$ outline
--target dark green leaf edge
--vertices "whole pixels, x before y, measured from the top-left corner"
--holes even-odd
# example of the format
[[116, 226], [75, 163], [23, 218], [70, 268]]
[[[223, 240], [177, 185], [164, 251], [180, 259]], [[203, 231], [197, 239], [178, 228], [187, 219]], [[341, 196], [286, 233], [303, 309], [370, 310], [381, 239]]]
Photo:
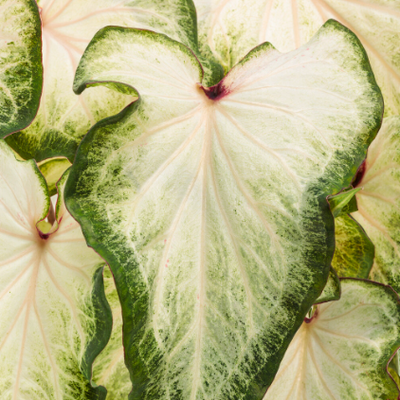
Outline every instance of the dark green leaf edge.
[[[309, 186], [302, 203], [301, 210], [308, 222], [302, 227], [312, 244], [316, 235], [325, 235], [325, 243], [321, 243], [313, 249], [302, 249], [303, 253], [299, 258], [310, 264], [310, 279], [314, 283], [308, 294], [300, 304], [288, 295], [282, 303], [288, 310], [296, 310], [296, 316], [292, 329], [281, 336], [281, 346], [270, 351], [274, 354], [269, 361], [276, 367], [259, 372], [247, 388], [238, 388], [238, 391], [246, 392], [242, 400], [252, 400], [261, 398], [272, 381], [291, 339], [299, 328], [313, 303], [322, 291], [327, 280], [334, 251], [334, 222], [327, 199], [328, 195], [337, 193], [349, 186], [359, 166], [365, 159], [367, 148], [376, 135], [382, 123], [383, 111], [383, 102], [380, 90], [377, 85], [365, 51], [357, 37], [349, 30], [336, 21], [330, 20], [320, 29], [337, 29], [345, 33], [349, 41], [363, 57], [362, 65], [371, 86], [376, 93], [375, 115], [374, 122], [370, 128], [368, 138], [359, 146], [366, 148], [349, 160], [347, 152], [336, 150], [336, 160], [326, 166], [325, 175]], [[110, 243], [120, 241], [115, 232], [108, 230], [95, 220], [100, 218], [89, 212], [89, 216], [85, 215], [76, 199], [80, 194], [75, 185], [79, 180], [79, 174], [87, 168], [89, 161], [85, 155], [93, 142], [97, 131], [111, 124], [122, 122], [125, 117], [137, 109], [140, 102], [140, 98], [129, 105], [118, 114], [100, 121], [92, 127], [79, 145], [75, 161], [65, 187], [66, 206], [75, 219], [80, 223], [88, 245], [96, 250], [108, 263], [114, 275], [121, 304], [129, 304], [123, 308], [124, 320], [124, 344], [127, 363], [134, 389], [129, 397], [131, 400], [140, 399], [146, 384], [148, 371], [146, 365], [139, 365], [140, 362], [134, 340], [136, 333], [144, 326], [143, 318], [139, 318], [141, 308], [146, 301], [147, 293], [142, 293], [140, 299], [130, 299], [129, 287], [126, 283], [126, 273], [119, 266], [123, 264], [136, 264], [135, 255], [131, 252], [119, 256], [110, 250]], [[156, 35], [163, 40], [180, 46], [183, 51], [195, 57], [192, 51], [185, 46], [163, 35], [150, 31], [131, 28], [107, 27], [96, 33], [86, 51], [110, 29], [116, 29], [122, 31], [141, 31], [151, 35]], [[330, 182], [325, 176], [336, 176], [336, 172], [346, 161], [353, 166], [339, 183]], [[79, 82], [79, 65], [74, 84], [74, 91], [79, 95], [86, 87], [103, 82], [95, 81], [87, 81]], [[237, 66], [250, 59], [266, 47], [270, 48], [272, 44], [264, 43], [251, 51]], [[133, 375], [134, 366], [142, 371], [142, 377]], [[321, 245], [327, 249], [327, 254], [322, 254], [316, 249]], [[280, 321], [279, 315], [272, 314], [270, 319]], [[322, 229], [316, 232], [318, 224]]]

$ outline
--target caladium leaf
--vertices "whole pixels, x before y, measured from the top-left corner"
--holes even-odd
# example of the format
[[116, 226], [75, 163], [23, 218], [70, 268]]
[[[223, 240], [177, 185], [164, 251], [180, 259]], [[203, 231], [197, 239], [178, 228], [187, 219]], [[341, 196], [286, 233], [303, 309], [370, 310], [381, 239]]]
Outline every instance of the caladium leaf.
[[[201, 64], [187, 48], [163, 35], [148, 31], [111, 27], [100, 30], [89, 45], [77, 70], [74, 90], [81, 92], [88, 86], [106, 82], [116, 82], [134, 87], [142, 97], [117, 116], [100, 122], [90, 131], [81, 144], [66, 187], [67, 206], [81, 224], [88, 241], [108, 262], [114, 275], [122, 305], [126, 359], [133, 385], [130, 399], [231, 399], [235, 398], [260, 399], [274, 376], [284, 350], [326, 282], [333, 253], [333, 220], [325, 197], [348, 186], [380, 124], [382, 101], [364, 52], [357, 38], [339, 23], [330, 20], [308, 45], [292, 53], [282, 55], [268, 43], [254, 49], [215, 87], [203, 88]], [[282, 81], [291, 86], [287, 90], [280, 87]]]
[[341, 279], [342, 296], [339, 301], [319, 305], [311, 320], [306, 320], [296, 334], [286, 353], [273, 383], [263, 400], [290, 399], [331, 400], [335, 399], [348, 400], [396, 400], [399, 394], [397, 387], [386, 371], [391, 356], [400, 345], [400, 306], [398, 297], [392, 289], [374, 282], [349, 279]]
[[27, 127], [35, 117], [39, 104], [42, 86], [41, 41], [41, 26], [38, 8], [34, 0], [1, 0], [0, 5], [0, 138]]
[[93, 250], [87, 247], [79, 225], [66, 210], [60, 195], [56, 208], [54, 227], [45, 232], [38, 230], [37, 223], [48, 215], [51, 204], [45, 180], [33, 161], [17, 161], [4, 141], [0, 141], [0, 263], [2, 277], [0, 281], [0, 388], [1, 398], [5, 400], [84, 399], [105, 399], [105, 388], [91, 386], [91, 363], [107, 342], [111, 329], [111, 315], [105, 298], [102, 277], [102, 266], [104, 262]]
[[313, 304], [318, 304], [326, 302], [334, 301], [340, 299], [341, 295], [341, 287], [339, 278], [335, 270], [331, 266], [327, 282], [321, 294]]
[[307, 42], [328, 19], [335, 19], [353, 31], [362, 42], [368, 54], [379, 85], [384, 95], [386, 115], [400, 115], [400, 62], [398, 47], [400, 40], [400, 2], [396, 0], [237, 0], [194, 0], [198, 13], [200, 46], [205, 54], [212, 53], [227, 70], [237, 63], [250, 49], [266, 41], [270, 42], [279, 50], [283, 52], [291, 51]]
[[362, 188], [355, 188], [351, 188], [333, 196], [329, 196], [328, 199], [332, 213], [335, 218], [342, 214], [346, 214], [357, 211], [357, 205], [355, 195]]
[[105, 348], [96, 359], [93, 366], [93, 380], [98, 384], [107, 388], [107, 400], [123, 400], [127, 399], [131, 388], [131, 384], [128, 370], [125, 365], [124, 358], [124, 352], [122, 340], [122, 318], [121, 307], [114, 281], [110, 271], [107, 267], [104, 271], [104, 285], [107, 300], [112, 310], [113, 322], [112, 334], [108, 343]]
[[49, 191], [49, 195], [52, 196], [56, 194], [57, 192], [56, 184], [65, 171], [71, 166], [71, 164], [68, 159], [59, 157], [61, 158], [53, 158], [42, 161], [38, 165], [41, 172], [45, 178]]
[[343, 214], [335, 219], [335, 241], [336, 243], [334, 256], [332, 262], [332, 266], [340, 277], [368, 278], [370, 272], [374, 261], [374, 253], [375, 255], [374, 245], [364, 230], [357, 221], [353, 219], [351, 215]]
[[107, 25], [131, 26], [137, 28], [153, 29], [168, 35], [197, 50], [197, 33], [195, 9], [191, 0], [102, 0], [39, 0], [43, 30], [43, 46], [44, 84], [41, 105], [37, 116], [31, 126], [25, 130], [7, 138], [7, 143], [12, 147], [25, 159], [34, 158], [38, 161], [54, 156], [67, 156], [72, 163], [78, 145], [82, 137], [95, 122], [107, 116], [116, 114], [133, 99], [109, 89], [102, 87], [78, 97], [72, 91], [73, 78], [80, 58], [89, 41], [98, 30]]
[[358, 206], [358, 212], [352, 214], [365, 230], [375, 246], [375, 260], [370, 275], [372, 279], [391, 285], [396, 291], [400, 293], [400, 117], [395, 117], [386, 118], [377, 137], [371, 144], [365, 164], [356, 180], [357, 186], [364, 189], [356, 194]]

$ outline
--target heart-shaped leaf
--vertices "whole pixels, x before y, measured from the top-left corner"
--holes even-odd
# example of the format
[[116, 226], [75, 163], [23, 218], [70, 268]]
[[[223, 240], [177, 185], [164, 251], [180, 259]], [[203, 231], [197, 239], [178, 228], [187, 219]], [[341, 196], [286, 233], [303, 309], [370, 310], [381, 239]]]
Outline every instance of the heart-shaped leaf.
[[124, 352], [122, 340], [122, 318], [121, 307], [113, 278], [109, 269], [105, 267], [104, 272], [104, 285], [106, 297], [112, 311], [113, 321], [112, 333], [110, 339], [105, 348], [96, 359], [93, 365], [93, 379], [97, 384], [102, 385], [107, 388], [107, 400], [120, 400], [127, 399], [131, 388], [131, 384], [128, 370], [125, 365], [124, 358]]
[[396, 385], [387, 373], [387, 366], [391, 356], [400, 345], [400, 305], [398, 297], [391, 288], [369, 281], [342, 279], [342, 298], [338, 301], [319, 305], [311, 320], [306, 320], [296, 334], [287, 351], [273, 383], [263, 400], [292, 399], [332, 400], [336, 399], [345, 400], [394, 400], [398, 398], [399, 392]]
[[368, 278], [370, 272], [372, 267], [375, 253], [374, 246], [364, 230], [357, 221], [353, 219], [351, 215], [343, 214], [335, 219], [335, 241], [336, 243], [334, 256], [332, 262], [332, 266], [340, 277]]
[[358, 212], [352, 214], [365, 230], [375, 246], [375, 260], [370, 275], [372, 279], [391, 285], [396, 291], [400, 293], [400, 117], [395, 117], [385, 118], [379, 134], [370, 146], [365, 164], [357, 180], [359, 187], [364, 188], [356, 194], [358, 207]]
[[279, 50], [285, 52], [292, 50], [307, 42], [328, 19], [335, 19], [353, 31], [362, 42], [368, 54], [379, 85], [382, 90], [385, 101], [385, 115], [400, 115], [400, 60], [399, 56], [400, 30], [400, 2], [396, 0], [242, 0], [194, 0], [198, 13], [200, 46], [205, 54], [213, 53], [227, 70], [237, 63], [250, 49], [266, 41], [270, 42]]
[[232, 399], [237, 398], [260, 399], [272, 380], [287, 345], [326, 282], [333, 253], [333, 220], [325, 197], [348, 186], [380, 124], [382, 101], [362, 46], [354, 35], [336, 21], [329, 21], [307, 46], [288, 54], [281, 54], [268, 43], [254, 49], [216, 87], [202, 88], [202, 67], [189, 49], [165, 36], [148, 31], [111, 27], [101, 30], [89, 45], [77, 70], [75, 89], [79, 93], [88, 86], [106, 82], [119, 82], [135, 88], [142, 97], [118, 115], [98, 123], [83, 140], [66, 187], [67, 206], [81, 224], [89, 242], [108, 262], [115, 278], [123, 311], [126, 360], [133, 382], [130, 399]]
[[[98, 30], [107, 25], [131, 26], [137, 28], [155, 29], [170, 36], [195, 50], [197, 49], [197, 35], [195, 10], [192, 1], [186, 0], [157, 1], [129, 0], [74, 0], [39, 0], [43, 30], [43, 49], [44, 81], [42, 99], [38, 114], [31, 126], [23, 131], [7, 138], [7, 143], [25, 159], [34, 158], [38, 161], [54, 156], [67, 156], [72, 163], [78, 145], [82, 137], [95, 122], [107, 116], [116, 114], [133, 99], [102, 86], [77, 98], [72, 90], [73, 78], [81, 56], [89, 41]], [[36, 44], [39, 59], [40, 61], [40, 43]], [[41, 81], [41, 75], [37, 79]]]
[[41, 26], [38, 8], [34, 0], [3, 0], [0, 5], [0, 138], [27, 127], [35, 117], [39, 104], [42, 86], [41, 41]]
[[[4, 141], [0, 141], [0, 255], [1, 280], [0, 285], [0, 391], [2, 399], [27, 399], [32, 400], [55, 399], [105, 399], [105, 388], [91, 386], [91, 363], [107, 342], [110, 334], [112, 320], [104, 294], [102, 275], [102, 259], [91, 249], [87, 247], [79, 225], [66, 210], [60, 195], [56, 208], [54, 226], [44, 220], [39, 226], [48, 228], [46, 233], [37, 229], [37, 222], [48, 216], [51, 205], [45, 180], [33, 161], [17, 161]], [[66, 174], [59, 186], [61, 192], [66, 178]]]

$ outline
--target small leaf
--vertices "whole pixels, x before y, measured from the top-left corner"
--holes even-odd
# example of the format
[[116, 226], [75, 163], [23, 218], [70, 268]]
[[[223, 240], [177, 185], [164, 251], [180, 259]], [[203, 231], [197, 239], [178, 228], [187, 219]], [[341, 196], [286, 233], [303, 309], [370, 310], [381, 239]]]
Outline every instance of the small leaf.
[[359, 212], [353, 213], [354, 218], [362, 225], [375, 246], [375, 259], [370, 275], [371, 279], [390, 285], [398, 292], [400, 292], [400, 117], [392, 117], [384, 119], [381, 130], [369, 148], [368, 155], [363, 173], [359, 180], [358, 187], [364, 188], [356, 194]]
[[335, 218], [337, 217], [342, 213], [346, 214], [352, 212], [357, 211], [357, 204], [355, 200], [355, 194], [362, 188], [352, 189], [346, 190], [338, 194], [333, 196], [329, 196], [328, 199], [332, 213]]
[[59, 180], [63, 174], [72, 164], [65, 158], [52, 158], [38, 163], [39, 168], [41, 172], [45, 178], [49, 189], [49, 195], [52, 196], [56, 194], [57, 190], [56, 185]]
[[113, 317], [113, 324], [112, 333], [109, 342], [105, 348], [96, 359], [93, 366], [93, 379], [96, 383], [104, 386], [107, 390], [107, 400], [118, 400], [127, 399], [132, 386], [129, 375], [129, 372], [125, 365], [124, 358], [124, 350], [122, 340], [122, 318], [121, 307], [118, 296], [113, 277], [109, 269], [105, 267], [104, 272], [104, 285], [107, 300], [111, 308]]
[[41, 26], [38, 8], [34, 0], [2, 0], [0, 8], [0, 138], [27, 127], [35, 117], [39, 104], [42, 87], [41, 41]]
[[[400, 115], [400, 61], [398, 45], [400, 41], [400, 2], [396, 0], [249, 0], [194, 0], [198, 14], [199, 34], [199, 45], [204, 54], [212, 54], [227, 71], [253, 48], [261, 43], [270, 42], [281, 52], [289, 52], [308, 42], [323, 24], [330, 19], [335, 19], [355, 33], [365, 47], [385, 101], [385, 116]], [[286, 82], [281, 82], [283, 88], [290, 85]]]
[[342, 298], [338, 301], [319, 305], [311, 320], [303, 323], [287, 350], [275, 379], [263, 400], [290, 399], [327, 400], [339, 399], [344, 400], [358, 400], [397, 399], [399, 394], [397, 387], [386, 371], [391, 356], [400, 344], [400, 306], [398, 297], [391, 288], [369, 281], [342, 279]]
[[335, 270], [331, 266], [327, 282], [321, 294], [315, 302], [314, 304], [318, 304], [331, 301], [339, 300], [341, 296], [341, 288], [340, 281], [337, 274]]
[[[130, 399], [236, 399], [259, 400], [272, 380], [285, 349], [327, 281], [333, 250], [333, 219], [325, 197], [348, 186], [381, 122], [382, 101], [363, 49], [353, 34], [335, 21], [329, 21], [307, 46], [288, 54], [281, 54], [268, 43], [254, 49], [215, 87], [202, 87], [202, 67], [189, 49], [165, 36], [144, 30], [109, 27], [98, 32], [85, 52], [77, 71], [74, 87], [78, 94], [88, 86], [103, 82], [118, 82], [136, 89], [141, 98], [116, 116], [100, 122], [90, 131], [81, 144], [66, 188], [67, 206], [82, 225], [90, 245], [106, 258], [113, 273], [122, 305], [126, 359], [133, 383]], [[290, 82], [296, 89], [281, 90], [280, 82]]]
[[[0, 141], [0, 247], [0, 269], [2, 278], [0, 282], [0, 391], [2, 399], [27, 399], [32, 400], [55, 399], [105, 399], [105, 389], [91, 385], [91, 366], [94, 359], [106, 344], [110, 334], [112, 320], [104, 294], [102, 272], [104, 261], [91, 249], [87, 247], [79, 225], [66, 210], [60, 194], [56, 209], [54, 226], [50, 229], [50, 223], [45, 220], [51, 206], [46, 183], [34, 161], [17, 161], [4, 141]], [[61, 193], [67, 176], [65, 175], [58, 186]]]
[[351, 215], [343, 214], [335, 219], [335, 241], [336, 243], [334, 256], [332, 261], [332, 265], [339, 277], [368, 278], [370, 272], [373, 264], [375, 251], [374, 246], [370, 239], [358, 222], [352, 218]]
[[[99, 29], [108, 25], [129, 26], [138, 28], [155, 30], [168, 35], [197, 51], [196, 11], [191, 0], [170, 0], [166, 2], [162, 0], [147, 1], [137, 0], [74, 0], [37, 0], [41, 10], [41, 19], [43, 27], [43, 44], [44, 86], [39, 112], [32, 125], [28, 128], [7, 138], [7, 143], [25, 159], [33, 158], [38, 161], [57, 156], [66, 156], [72, 163], [79, 142], [93, 124], [106, 117], [117, 113], [134, 100], [134, 96], [128, 97], [106, 87], [99, 87], [78, 98], [72, 91], [73, 78], [81, 56], [90, 40]], [[36, 44], [39, 63], [41, 59], [40, 43]], [[8, 20], [3, 23], [9, 29], [13, 29]], [[36, 79], [41, 82], [41, 75], [37, 75]], [[40, 33], [35, 40], [40, 41]], [[18, 3], [25, 3], [28, 1], [18, 1]], [[10, 4], [15, 0], [8, 0]]]

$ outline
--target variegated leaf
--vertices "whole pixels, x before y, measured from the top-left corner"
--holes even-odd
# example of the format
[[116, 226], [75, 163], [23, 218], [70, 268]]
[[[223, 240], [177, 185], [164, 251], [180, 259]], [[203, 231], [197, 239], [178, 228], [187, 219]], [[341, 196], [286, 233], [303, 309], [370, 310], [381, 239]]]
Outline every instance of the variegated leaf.
[[131, 383], [128, 370], [125, 365], [124, 358], [124, 352], [122, 340], [122, 318], [121, 307], [114, 281], [110, 271], [107, 267], [104, 271], [104, 285], [107, 300], [111, 308], [113, 317], [113, 324], [112, 333], [109, 342], [105, 348], [96, 359], [93, 366], [93, 379], [97, 384], [102, 385], [107, 388], [107, 400], [126, 400], [131, 390]]
[[366, 49], [385, 100], [385, 115], [399, 115], [400, 113], [400, 38], [400, 2], [396, 0], [194, 0], [198, 13], [200, 46], [205, 54], [214, 54], [224, 67], [227, 70], [237, 63], [252, 48], [266, 41], [270, 42], [279, 50], [285, 52], [295, 49], [307, 42], [328, 19], [333, 18], [346, 26], [356, 34]]
[[34, 0], [0, 0], [0, 138], [27, 127], [35, 117], [39, 104], [42, 85], [41, 40], [41, 26], [38, 8]]
[[397, 400], [399, 393], [396, 385], [387, 373], [387, 366], [392, 355], [400, 345], [400, 309], [399, 298], [392, 289], [373, 282], [349, 279], [341, 279], [342, 295], [341, 300], [317, 306], [312, 319], [306, 319], [296, 334], [287, 351], [273, 383], [263, 400]]
[[52, 196], [56, 194], [57, 192], [56, 184], [63, 174], [72, 164], [65, 158], [60, 157], [58, 158], [54, 158], [48, 159], [43, 161], [38, 164], [40, 170], [46, 180], [49, 191], [49, 195]]
[[[202, 66], [187, 48], [163, 35], [141, 30], [111, 27], [100, 31], [89, 45], [77, 70], [75, 90], [81, 92], [88, 86], [104, 82], [118, 82], [135, 88], [142, 97], [115, 117], [98, 123], [83, 140], [66, 187], [67, 205], [82, 226], [88, 241], [109, 263], [116, 281], [123, 312], [126, 360], [134, 386], [129, 399], [260, 399], [273, 378], [285, 349], [326, 282], [333, 252], [333, 222], [326, 197], [348, 186], [380, 124], [382, 109], [381, 97], [363, 49], [356, 37], [339, 23], [330, 20], [307, 45], [289, 54], [281, 54], [268, 43], [254, 49], [216, 87], [202, 87]], [[290, 87], [282, 90], [282, 82]]]
[[344, 214], [335, 218], [335, 241], [336, 243], [334, 256], [332, 262], [332, 266], [340, 277], [368, 278], [370, 272], [374, 261], [374, 253], [375, 255], [374, 245], [364, 230], [356, 220], [350, 215]]
[[363, 189], [356, 194], [358, 208], [358, 212], [352, 214], [365, 230], [375, 246], [375, 259], [370, 275], [371, 279], [391, 285], [396, 291], [400, 293], [400, 117], [395, 117], [385, 118], [377, 137], [370, 146], [365, 164], [360, 176], [357, 178], [358, 186]]
[[[0, 399], [5, 400], [89, 400], [105, 398], [105, 389], [91, 385], [91, 366], [94, 359], [107, 342], [111, 329], [111, 317], [104, 293], [102, 277], [102, 259], [91, 249], [87, 247], [79, 225], [66, 210], [60, 195], [56, 208], [54, 226], [47, 222], [36, 224], [48, 216], [51, 205], [45, 180], [33, 161], [17, 161], [4, 141], [0, 141], [0, 268], [1, 272], [0, 289]], [[48, 229], [42, 232], [39, 227]]]
[[73, 93], [72, 87], [75, 71], [83, 52], [93, 35], [101, 28], [107, 25], [131, 26], [136, 28], [153, 29], [169, 35], [196, 50], [197, 46], [197, 36], [195, 10], [191, 0], [79, 0], [39, 0], [43, 30], [43, 46], [44, 84], [41, 105], [37, 116], [31, 126], [23, 131], [7, 138], [7, 143], [12, 147], [25, 159], [34, 158], [38, 161], [54, 156], [67, 156], [72, 163], [78, 145], [82, 137], [95, 122], [107, 116], [117, 114], [133, 97], [128, 97], [104, 87], [100, 87], [79, 97]]
[[321, 294], [313, 304], [318, 304], [326, 302], [333, 301], [340, 299], [341, 293], [341, 287], [339, 278], [335, 270], [331, 266], [327, 282]]

